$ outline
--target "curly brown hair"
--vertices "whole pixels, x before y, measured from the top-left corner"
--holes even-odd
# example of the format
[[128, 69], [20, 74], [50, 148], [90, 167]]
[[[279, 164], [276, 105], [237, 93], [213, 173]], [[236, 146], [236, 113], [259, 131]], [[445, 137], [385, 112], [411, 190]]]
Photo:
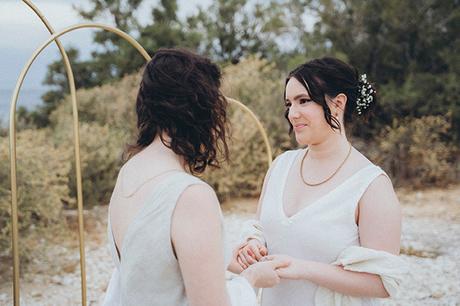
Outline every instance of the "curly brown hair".
[[[221, 79], [221, 73], [219, 67], [208, 59], [183, 49], [159, 49], [145, 67], [136, 102], [137, 122], [138, 133], [136, 143], [128, 146], [125, 152], [125, 160], [130, 158], [147, 146], [158, 136], [165, 145], [184, 158], [191, 172], [195, 174], [204, 172], [207, 166], [219, 167], [220, 163], [217, 156], [222, 156], [224, 161], [228, 159], [228, 146], [226, 142], [227, 126], [227, 118], [226, 109], [228, 102], [220, 91]], [[171, 139], [170, 143], [166, 143], [163, 137], [163, 132]]]

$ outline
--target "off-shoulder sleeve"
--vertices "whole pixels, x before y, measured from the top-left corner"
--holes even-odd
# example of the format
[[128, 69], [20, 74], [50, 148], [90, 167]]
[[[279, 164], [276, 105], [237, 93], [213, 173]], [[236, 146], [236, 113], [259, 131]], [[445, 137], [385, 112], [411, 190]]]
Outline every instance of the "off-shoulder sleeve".
[[[399, 256], [390, 253], [357, 246], [352, 246], [345, 249], [332, 264], [343, 266], [344, 270], [369, 273], [379, 275], [386, 290], [391, 298], [396, 295], [403, 280], [408, 271], [407, 263]], [[323, 287], [318, 287], [315, 297], [315, 305], [320, 306], [361, 306], [363, 299], [358, 297], [347, 296]]]

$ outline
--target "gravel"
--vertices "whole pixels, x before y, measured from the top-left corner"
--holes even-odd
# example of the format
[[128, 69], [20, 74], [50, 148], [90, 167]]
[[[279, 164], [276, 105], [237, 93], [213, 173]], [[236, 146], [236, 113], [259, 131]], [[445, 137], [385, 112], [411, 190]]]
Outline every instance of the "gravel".
[[[457, 216], [453, 218], [447, 207], [437, 207], [444, 213], [440, 214], [431, 213], [436, 207], [416, 207], [410, 203], [403, 210], [402, 256], [410, 266], [410, 270], [397, 298], [381, 300], [383, 305], [450, 305], [460, 305], [460, 222]], [[48, 262], [35, 263], [40, 269], [29, 268], [21, 280], [21, 305], [81, 305], [80, 276], [78, 251], [75, 247], [51, 246], [47, 250]], [[98, 218], [96, 230], [88, 235], [86, 249], [87, 294], [88, 305], [98, 305], [102, 302], [105, 291], [112, 272], [113, 266], [106, 244], [105, 235], [106, 208], [102, 207], [93, 212]], [[228, 240], [235, 242], [243, 222], [252, 216], [252, 210], [247, 210], [230, 209], [225, 212], [224, 219]], [[0, 284], [0, 305], [12, 305], [12, 294], [11, 283]], [[45, 268], [52, 263], [62, 267], [53, 275]], [[457, 214], [460, 204], [457, 197], [450, 205], [455, 205]], [[419, 194], [415, 199], [420, 200]]]

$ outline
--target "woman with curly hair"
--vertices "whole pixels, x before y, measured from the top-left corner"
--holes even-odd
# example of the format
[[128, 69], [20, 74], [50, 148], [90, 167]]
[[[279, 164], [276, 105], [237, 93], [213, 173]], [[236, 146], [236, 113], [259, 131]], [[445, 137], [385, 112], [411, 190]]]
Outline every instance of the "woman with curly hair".
[[[111, 253], [116, 266], [107, 291], [104, 305], [176, 305], [255, 305], [256, 297], [252, 287], [270, 287], [280, 282], [275, 269], [288, 266], [285, 260], [257, 264], [232, 280], [225, 281], [225, 262], [220, 205], [212, 188], [194, 175], [201, 173], [209, 166], [219, 167], [218, 154], [228, 157], [226, 138], [226, 113], [227, 101], [220, 91], [221, 75], [219, 68], [207, 59], [184, 50], [172, 49], [161, 49], [156, 52], [144, 71], [136, 103], [138, 136], [135, 144], [129, 146], [126, 152], [127, 161], [120, 170], [109, 206], [108, 231]], [[227, 266], [232, 271], [241, 272], [239, 266], [234, 262]]]

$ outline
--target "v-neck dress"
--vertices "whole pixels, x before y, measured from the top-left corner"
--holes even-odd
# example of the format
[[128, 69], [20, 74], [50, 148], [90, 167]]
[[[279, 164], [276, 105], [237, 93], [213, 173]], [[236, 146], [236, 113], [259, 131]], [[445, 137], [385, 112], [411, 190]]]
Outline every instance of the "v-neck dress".
[[[269, 254], [285, 254], [296, 258], [326, 263], [331, 263], [335, 261], [342, 250], [350, 246], [359, 246], [359, 234], [355, 219], [355, 211], [359, 201], [367, 188], [374, 179], [385, 172], [378, 166], [371, 164], [361, 169], [331, 191], [302, 209], [290, 217], [286, 216], [283, 205], [283, 194], [288, 174], [297, 156], [303, 151], [299, 149], [285, 152], [278, 159], [267, 183], [266, 190], [261, 207], [260, 222], [263, 229], [263, 235], [266, 242]], [[262, 306], [277, 306], [281, 305], [298, 306], [314, 306], [315, 291], [319, 287], [310, 281], [282, 280], [280, 284], [272, 288], [264, 289], [262, 295]], [[363, 298], [363, 305], [375, 305], [375, 301]]]
[[[178, 260], [175, 257], [171, 241], [171, 220], [178, 198], [188, 186], [196, 184], [207, 184], [201, 180], [184, 172], [175, 172], [169, 174], [158, 183], [147, 197], [139, 211], [129, 225], [125, 233], [120, 253], [123, 255], [120, 259], [115, 243], [110, 221], [110, 209], [108, 219], [108, 236], [110, 253], [115, 264], [115, 268], [107, 289], [103, 306], [137, 305], [164, 306], [168, 305], [181, 306], [188, 305], [184, 284]], [[256, 306], [256, 296], [252, 287], [244, 277], [237, 276], [226, 283], [229, 296], [233, 306]], [[230, 259], [227, 252], [226, 264]]]

